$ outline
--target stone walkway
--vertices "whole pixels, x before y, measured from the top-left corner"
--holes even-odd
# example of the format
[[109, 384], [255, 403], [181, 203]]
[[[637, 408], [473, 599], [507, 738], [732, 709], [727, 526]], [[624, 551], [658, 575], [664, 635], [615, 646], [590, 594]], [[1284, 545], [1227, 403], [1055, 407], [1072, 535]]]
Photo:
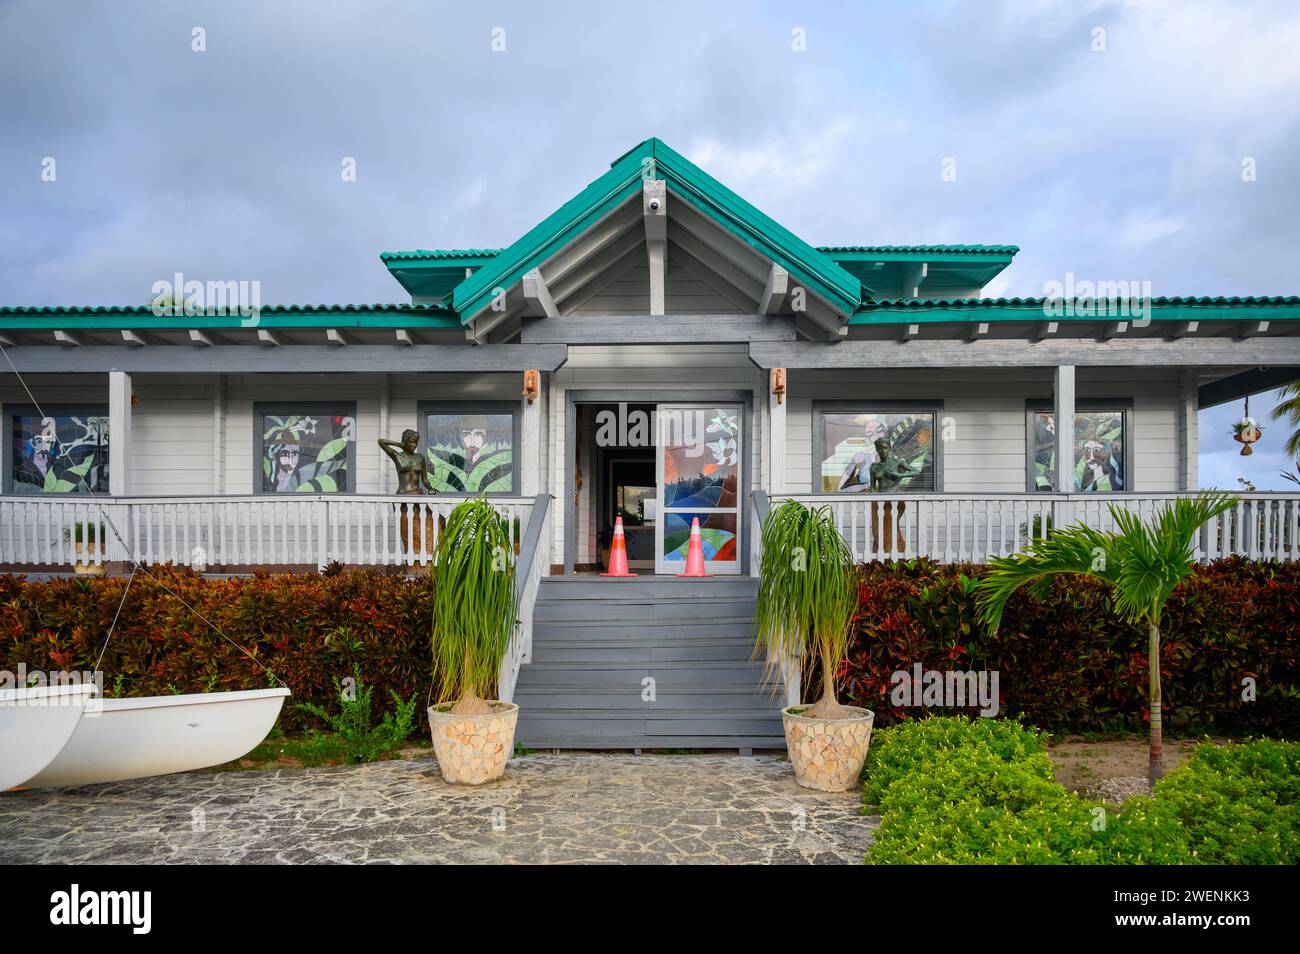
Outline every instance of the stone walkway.
[[329, 768], [186, 774], [80, 788], [0, 794], [0, 862], [202, 863], [860, 863], [879, 819], [860, 816], [861, 793], [824, 794], [798, 788], [787, 761], [773, 756], [565, 754], [528, 756], [512, 761], [503, 780], [473, 790], [446, 785], [431, 758]]

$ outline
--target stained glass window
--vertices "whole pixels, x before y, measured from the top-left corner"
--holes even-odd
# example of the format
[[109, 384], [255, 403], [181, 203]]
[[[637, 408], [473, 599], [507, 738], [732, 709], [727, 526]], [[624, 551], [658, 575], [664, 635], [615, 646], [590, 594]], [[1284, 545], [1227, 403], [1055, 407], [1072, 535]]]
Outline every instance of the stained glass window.
[[429, 404], [423, 407], [424, 441], [431, 486], [439, 492], [476, 494], [483, 493], [511, 494], [516, 492], [516, 474], [514, 462], [516, 407], [490, 403], [477, 407]]
[[9, 415], [10, 457], [9, 492], [17, 494], [42, 494], [109, 493], [109, 422], [107, 406], [72, 407], [44, 406], [46, 416], [42, 417], [33, 407], [14, 410]]
[[[1076, 412], [1074, 416], [1074, 491], [1079, 492], [1115, 492], [1127, 489], [1127, 476], [1125, 464], [1126, 428], [1126, 412], [1121, 409], [1101, 409]], [[1031, 446], [1033, 465], [1033, 489], [1041, 491], [1053, 490], [1056, 453], [1055, 414], [1049, 410], [1030, 411]]]
[[355, 493], [354, 479], [356, 440], [355, 406], [350, 404], [324, 405], [305, 403], [298, 405], [258, 405], [255, 409], [255, 419], [259, 441], [259, 492], [271, 494], [290, 493]]
[[700, 520], [702, 549], [707, 562], [735, 562], [738, 557], [738, 493], [742, 416], [735, 407], [675, 408], [658, 410], [663, 463], [663, 560], [671, 562], [686, 561], [693, 517]]
[[882, 438], [890, 443], [890, 471], [880, 475], [886, 485], [895, 484], [893, 491], [930, 492], [935, 491], [935, 411], [820, 411], [821, 445], [817, 492], [830, 494], [870, 492], [872, 467], [881, 462], [875, 443]]

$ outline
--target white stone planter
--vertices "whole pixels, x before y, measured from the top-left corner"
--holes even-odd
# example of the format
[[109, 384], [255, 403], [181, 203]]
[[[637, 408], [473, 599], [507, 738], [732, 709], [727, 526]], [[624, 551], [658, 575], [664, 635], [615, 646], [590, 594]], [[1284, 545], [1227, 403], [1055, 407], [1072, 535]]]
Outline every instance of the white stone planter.
[[874, 719], [873, 711], [854, 707], [844, 707], [853, 714], [850, 718], [834, 720], [808, 718], [800, 714], [812, 706], [801, 705], [782, 709], [782, 716], [788, 751], [798, 784], [806, 788], [827, 792], [844, 791], [857, 784], [868, 751]]
[[434, 751], [443, 777], [448, 783], [476, 785], [500, 779], [513, 750], [519, 708], [516, 704], [490, 701], [493, 712], [476, 716], [454, 715], [449, 711], [454, 703], [446, 703], [427, 708]]

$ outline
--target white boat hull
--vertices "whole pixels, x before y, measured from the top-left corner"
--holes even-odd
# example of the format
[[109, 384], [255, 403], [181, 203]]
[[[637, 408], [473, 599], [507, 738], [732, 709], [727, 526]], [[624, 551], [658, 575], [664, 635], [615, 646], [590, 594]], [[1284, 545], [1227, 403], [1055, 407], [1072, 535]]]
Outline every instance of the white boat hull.
[[45, 769], [63, 750], [75, 732], [88, 702], [93, 698], [97, 688], [92, 684], [0, 690], [0, 792], [22, 784]]
[[137, 698], [103, 699], [101, 713], [83, 718], [62, 751], [27, 784], [32, 787], [76, 786], [168, 774], [218, 765], [240, 758], [261, 743], [271, 730], [289, 692], [288, 688]]

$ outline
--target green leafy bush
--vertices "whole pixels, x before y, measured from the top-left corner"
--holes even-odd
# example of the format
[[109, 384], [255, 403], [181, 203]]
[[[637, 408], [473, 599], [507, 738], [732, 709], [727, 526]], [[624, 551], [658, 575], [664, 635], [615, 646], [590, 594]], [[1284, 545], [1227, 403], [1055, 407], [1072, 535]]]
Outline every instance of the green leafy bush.
[[1300, 864], [1300, 743], [1262, 740], [1246, 744], [1219, 747], [1200, 745], [1190, 760], [1158, 783], [1154, 799], [1169, 808], [1195, 848], [1198, 861], [1209, 864]]
[[[429, 583], [376, 569], [351, 569], [328, 573], [284, 573], [225, 579], [203, 578], [184, 567], [151, 567], [149, 577], [138, 573], [123, 604], [126, 577], [69, 578], [30, 582], [17, 575], [0, 575], [0, 668], [15, 672], [21, 662], [30, 670], [93, 670], [105, 635], [121, 603], [121, 616], [102, 662], [105, 679], [120, 695], [139, 696], [263, 688], [271, 682], [259, 662], [275, 673], [276, 684], [290, 688], [294, 702], [310, 702], [330, 709], [336, 701], [335, 679], [359, 669], [382, 699], [394, 692], [404, 698], [427, 692], [432, 678], [428, 639], [432, 618], [433, 591]], [[305, 712], [286, 705], [279, 722], [290, 735], [303, 730], [315, 720]], [[208, 619], [257, 662], [211, 628]]]
[[909, 723], [892, 730], [877, 733], [869, 750], [862, 774], [866, 782], [865, 795], [868, 804], [877, 805], [885, 789], [912, 773], [926, 771], [930, 763], [943, 760], [953, 753], [977, 750], [989, 753], [1006, 762], [1024, 762], [1034, 755], [1042, 756], [1041, 763], [1036, 762], [1042, 778], [1052, 778], [1051, 766], [1044, 754], [1045, 735], [1037, 730], [1025, 728], [1014, 722], [946, 717], [935, 717]]
[[1300, 822], [1295, 799], [1300, 783], [1300, 744], [1260, 741], [1224, 747], [1202, 744], [1188, 764], [1169, 774], [1150, 797], [1131, 798], [1121, 806], [1104, 805], [1072, 794], [1054, 781], [1041, 734], [1009, 722], [970, 722], [957, 718], [932, 718], [879, 731], [866, 770], [865, 801], [880, 806], [882, 821], [867, 861], [876, 864], [1165, 864], [1300, 863]]
[[390, 690], [396, 709], [392, 712], [385, 713], [377, 726], [373, 723], [371, 687], [362, 687], [359, 680], [352, 692], [345, 692], [341, 683], [336, 681], [340, 706], [338, 713], [331, 714], [315, 703], [300, 703], [295, 707], [329, 724], [332, 731], [323, 732], [313, 727], [302, 741], [286, 743], [286, 751], [310, 767], [331, 762], [352, 763], [365, 763], [385, 758], [401, 748], [412, 729], [416, 704], [414, 695], [406, 701]]
[[[1054, 732], [1146, 731], [1147, 631], [1115, 618], [1104, 583], [1079, 577], [1055, 580], [1041, 596], [1022, 590], [1011, 597], [998, 632], [990, 636], [978, 621], [975, 582], [986, 570], [974, 565], [940, 565], [924, 560], [863, 565], [857, 612], [840, 683], [844, 703], [873, 709], [878, 727], [927, 715], [925, 708], [892, 705], [893, 674], [921, 663], [926, 669], [998, 671], [1001, 713]], [[1297, 737], [1300, 730], [1300, 562], [1274, 563], [1231, 558], [1195, 568], [1168, 601], [1162, 620], [1163, 705], [1166, 731], [1194, 735], [1210, 732]], [[1258, 696], [1246, 702], [1247, 684]]]

